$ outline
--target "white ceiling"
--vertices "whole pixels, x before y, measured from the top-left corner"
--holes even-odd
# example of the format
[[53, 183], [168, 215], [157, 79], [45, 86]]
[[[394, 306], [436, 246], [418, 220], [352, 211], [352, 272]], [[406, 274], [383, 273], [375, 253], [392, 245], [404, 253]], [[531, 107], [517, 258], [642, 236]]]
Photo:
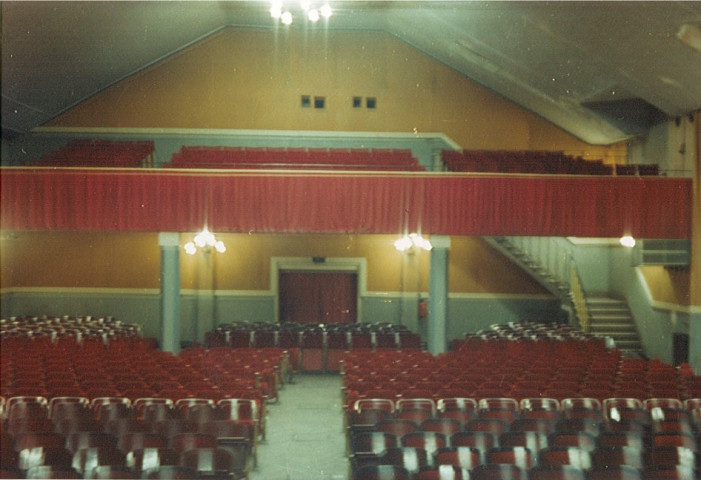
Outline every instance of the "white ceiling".
[[[701, 53], [682, 43], [677, 36], [683, 24], [701, 29], [701, 2], [639, 1], [605, 2], [457, 1], [331, 1], [335, 11], [328, 28], [353, 29], [374, 29], [387, 31], [470, 78], [542, 116], [585, 141], [596, 144], [608, 144], [646, 132], [650, 126], [667, 117], [682, 116], [701, 108]], [[265, 1], [253, 1], [188, 1], [2, 2], [2, 127], [4, 136], [27, 132], [108, 86], [228, 25], [274, 26]], [[302, 21], [296, 21], [291, 28], [310, 28]]]

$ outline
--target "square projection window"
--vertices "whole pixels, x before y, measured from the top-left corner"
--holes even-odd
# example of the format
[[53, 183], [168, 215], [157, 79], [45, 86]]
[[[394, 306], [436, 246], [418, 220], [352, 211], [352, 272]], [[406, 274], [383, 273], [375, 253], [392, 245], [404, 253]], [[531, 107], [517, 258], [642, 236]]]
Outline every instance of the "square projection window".
[[321, 109], [325, 108], [325, 97], [314, 97], [314, 108], [317, 109]]
[[377, 101], [375, 97], [367, 97], [366, 100], [366, 108], [371, 109], [375, 109]]
[[310, 107], [311, 105], [311, 97], [308, 95], [302, 95], [301, 98], [301, 106], [304, 108]]
[[361, 97], [356, 96], [352, 98], [352, 104], [353, 108], [361, 108], [362, 106], [362, 97]]

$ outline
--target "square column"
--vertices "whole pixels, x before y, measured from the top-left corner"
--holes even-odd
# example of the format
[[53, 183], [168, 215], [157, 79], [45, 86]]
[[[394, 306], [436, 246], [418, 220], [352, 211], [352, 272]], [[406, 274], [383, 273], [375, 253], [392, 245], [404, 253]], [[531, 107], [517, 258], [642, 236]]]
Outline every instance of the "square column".
[[169, 351], [175, 354], [179, 353], [181, 340], [180, 325], [181, 306], [180, 289], [180, 263], [179, 259], [180, 237], [179, 233], [169, 232], [160, 232], [159, 237], [159, 244], [161, 251], [160, 303], [161, 309], [159, 343], [163, 351]]
[[428, 315], [428, 349], [432, 354], [436, 355], [447, 351], [447, 324], [448, 302], [448, 265], [450, 242], [450, 236], [432, 236], [430, 240], [432, 245], [430, 261]]

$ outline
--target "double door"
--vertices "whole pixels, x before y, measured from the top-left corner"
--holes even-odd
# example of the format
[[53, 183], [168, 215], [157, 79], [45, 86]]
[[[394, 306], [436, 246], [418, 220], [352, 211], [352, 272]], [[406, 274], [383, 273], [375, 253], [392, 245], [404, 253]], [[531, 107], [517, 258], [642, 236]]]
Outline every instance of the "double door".
[[279, 273], [279, 309], [281, 322], [314, 323], [351, 323], [356, 321], [357, 313], [357, 274], [353, 273], [318, 272], [303, 272], [288, 271]]

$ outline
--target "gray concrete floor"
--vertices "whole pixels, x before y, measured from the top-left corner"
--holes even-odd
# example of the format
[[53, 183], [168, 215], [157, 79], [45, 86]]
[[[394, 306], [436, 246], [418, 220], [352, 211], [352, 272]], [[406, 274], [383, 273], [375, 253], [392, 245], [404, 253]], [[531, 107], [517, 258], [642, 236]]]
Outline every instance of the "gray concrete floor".
[[258, 446], [258, 467], [249, 473], [249, 480], [343, 480], [348, 478], [349, 465], [345, 452], [345, 439], [341, 403], [341, 379], [340, 375], [297, 374], [292, 384], [286, 384], [279, 393], [280, 399], [278, 403], [267, 406], [266, 441]]

